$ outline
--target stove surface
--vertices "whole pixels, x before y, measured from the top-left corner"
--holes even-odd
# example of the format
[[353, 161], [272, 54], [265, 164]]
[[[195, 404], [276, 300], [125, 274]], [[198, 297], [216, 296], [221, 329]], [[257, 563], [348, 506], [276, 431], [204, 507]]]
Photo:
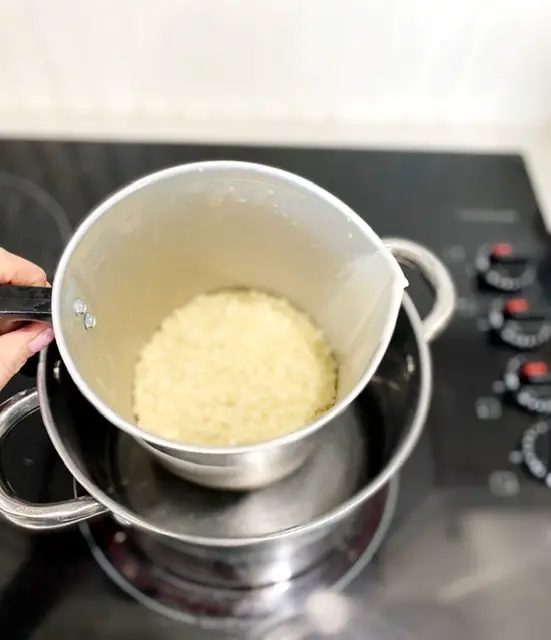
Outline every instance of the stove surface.
[[[547, 369], [551, 356], [551, 250], [521, 157], [279, 148], [0, 141], [0, 236], [2, 245], [43, 265], [51, 276], [70, 231], [97, 202], [125, 183], [148, 172], [179, 163], [207, 159], [238, 159], [275, 165], [310, 178], [344, 200], [381, 235], [405, 236], [425, 244], [446, 260], [458, 288], [459, 306], [450, 328], [434, 343], [434, 397], [425, 435], [401, 474], [398, 502], [389, 533], [380, 551], [344, 592], [348, 624], [339, 638], [424, 639], [518, 640], [521, 635], [540, 639], [548, 636], [548, 592], [551, 587], [551, 491], [551, 437], [546, 415], [551, 413], [551, 386]], [[184, 624], [149, 610], [116, 587], [98, 566], [79, 530], [53, 535], [30, 535], [2, 521], [0, 525], [0, 630], [9, 640], [52, 640], [61, 636], [88, 639], [150, 638], [200, 640], [234, 637], [231, 632]], [[37, 414], [27, 419], [12, 435], [0, 455], [5, 473], [18, 493], [29, 500], [43, 501], [70, 497], [72, 480], [52, 450]], [[314, 638], [316, 623], [306, 614], [272, 629], [255, 629], [258, 638]], [[411, 294], [423, 313], [430, 307], [430, 298], [422, 283], [411, 275]], [[0, 395], [4, 398], [34, 383], [20, 374]]]

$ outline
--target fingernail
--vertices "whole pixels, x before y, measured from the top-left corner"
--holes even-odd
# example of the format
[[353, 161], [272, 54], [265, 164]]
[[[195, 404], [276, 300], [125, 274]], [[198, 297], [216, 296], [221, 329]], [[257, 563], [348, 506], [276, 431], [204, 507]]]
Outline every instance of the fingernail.
[[54, 336], [53, 329], [48, 328], [43, 331], [30, 342], [28, 346], [30, 353], [34, 354], [38, 352], [48, 345], [53, 340]]

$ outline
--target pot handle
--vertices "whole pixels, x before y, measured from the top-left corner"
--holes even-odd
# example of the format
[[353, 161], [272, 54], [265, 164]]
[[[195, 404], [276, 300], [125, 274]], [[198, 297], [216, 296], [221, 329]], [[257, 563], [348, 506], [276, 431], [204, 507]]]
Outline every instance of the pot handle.
[[37, 321], [51, 324], [51, 297], [52, 291], [50, 287], [21, 286], [13, 285], [0, 285], [0, 335], [13, 331], [28, 322]]
[[456, 302], [456, 293], [455, 286], [448, 269], [444, 264], [434, 253], [423, 246], [409, 240], [398, 238], [384, 238], [384, 243], [398, 261], [420, 272], [423, 277], [434, 291], [435, 300], [432, 309], [423, 321], [425, 339], [429, 342], [433, 341], [448, 325], [454, 313]]
[[[46, 504], [31, 503], [16, 497], [0, 467], [0, 514], [17, 526], [32, 530], [52, 530], [64, 528], [85, 520], [107, 513], [108, 509], [90, 496], [83, 496], [64, 501]], [[27, 416], [38, 410], [39, 406], [37, 389], [32, 388], [15, 394], [0, 406], [0, 453], [5, 440], [11, 430]]]

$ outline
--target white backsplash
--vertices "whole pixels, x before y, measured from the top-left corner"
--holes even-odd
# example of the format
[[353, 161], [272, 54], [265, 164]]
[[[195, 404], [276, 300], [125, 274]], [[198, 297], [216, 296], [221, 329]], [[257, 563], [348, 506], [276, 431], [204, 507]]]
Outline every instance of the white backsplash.
[[551, 228], [551, 0], [65, 0], [63, 0], [0, 0], [0, 136], [67, 137], [332, 144], [358, 146], [521, 151], [526, 159], [541, 206]]
[[144, 114], [148, 117], [224, 120], [351, 122], [414, 124], [487, 124], [530, 126], [551, 123], [551, 0], [87, 0], [85, 0], [0, 0], [0, 111], [40, 112]]

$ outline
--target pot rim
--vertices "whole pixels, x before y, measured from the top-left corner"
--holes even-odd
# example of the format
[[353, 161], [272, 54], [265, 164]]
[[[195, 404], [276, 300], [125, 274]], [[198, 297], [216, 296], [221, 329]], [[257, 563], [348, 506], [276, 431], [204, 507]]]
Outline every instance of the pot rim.
[[[307, 438], [318, 431], [345, 410], [363, 390], [379, 366], [391, 340], [403, 298], [403, 288], [393, 287], [390, 292], [389, 321], [379, 340], [369, 365], [350, 392], [341, 399], [318, 419], [296, 430], [272, 440], [249, 445], [218, 447], [204, 446], [169, 440], [144, 431], [135, 424], [123, 418], [103, 401], [89, 386], [78, 371], [65, 339], [61, 320], [63, 313], [62, 284], [67, 273], [72, 255], [94, 224], [117, 204], [132, 194], [152, 184], [178, 175], [221, 170], [247, 170], [258, 174], [282, 179], [293, 185], [322, 199], [348, 218], [378, 251], [391, 253], [382, 240], [358, 214], [341, 200], [315, 183], [288, 171], [262, 164], [228, 160], [218, 160], [182, 164], [152, 173], [130, 183], [101, 202], [81, 223], [65, 248], [58, 265], [52, 287], [52, 322], [58, 348], [64, 364], [76, 385], [84, 396], [107, 420], [133, 437], [142, 439], [166, 452], [215, 455], [223, 456], [267, 451]], [[396, 282], [402, 282], [404, 286], [408, 283], [396, 259], [391, 262], [391, 268], [395, 273]]]
[[205, 536], [177, 534], [151, 524], [114, 500], [81, 472], [65, 446], [55, 425], [47, 399], [46, 386], [46, 357], [47, 349], [42, 352], [37, 377], [37, 383], [41, 413], [48, 434], [59, 456], [76, 481], [80, 485], [95, 499], [109, 509], [113, 517], [125, 526], [134, 526], [150, 534], [165, 537], [200, 546], [233, 548], [262, 544], [284, 539], [288, 540], [302, 536], [321, 535], [324, 529], [336, 526], [388, 483], [408, 459], [422, 434], [429, 409], [432, 395], [432, 363], [429, 347], [424, 335], [423, 323], [415, 306], [409, 295], [405, 292], [402, 304], [411, 324], [416, 339], [419, 356], [420, 380], [420, 391], [416, 409], [407, 434], [383, 470], [361, 490], [337, 506], [311, 521], [274, 533], [255, 536], [218, 538]]

